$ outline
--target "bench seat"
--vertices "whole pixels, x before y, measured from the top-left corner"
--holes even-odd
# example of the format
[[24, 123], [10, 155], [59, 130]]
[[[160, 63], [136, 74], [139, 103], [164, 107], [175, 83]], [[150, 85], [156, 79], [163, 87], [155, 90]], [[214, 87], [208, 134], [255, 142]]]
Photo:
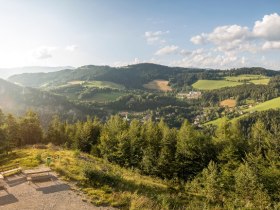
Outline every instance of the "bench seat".
[[1, 173], [0, 175], [0, 180], [3, 180], [4, 178], [4, 177]]
[[1, 172], [2, 177], [3, 176], [16, 173], [21, 171], [22, 170], [19, 166], [19, 168], [17, 168], [5, 171]]
[[33, 174], [33, 175], [27, 177], [27, 181], [37, 181], [41, 180], [50, 179], [51, 177], [51, 175], [49, 174], [41, 174], [37, 175]]

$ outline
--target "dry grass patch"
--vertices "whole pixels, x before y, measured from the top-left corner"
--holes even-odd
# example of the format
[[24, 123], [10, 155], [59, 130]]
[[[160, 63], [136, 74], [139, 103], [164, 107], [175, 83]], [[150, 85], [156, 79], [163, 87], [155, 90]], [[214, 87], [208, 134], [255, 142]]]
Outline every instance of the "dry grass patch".
[[220, 102], [220, 106], [225, 107], [227, 107], [232, 108], [236, 106], [236, 100], [232, 99], [228, 99], [224, 100]]
[[169, 81], [165, 80], [154, 80], [148, 83], [143, 85], [144, 88], [152, 90], [157, 90], [165, 92], [172, 91], [172, 89], [169, 85]]

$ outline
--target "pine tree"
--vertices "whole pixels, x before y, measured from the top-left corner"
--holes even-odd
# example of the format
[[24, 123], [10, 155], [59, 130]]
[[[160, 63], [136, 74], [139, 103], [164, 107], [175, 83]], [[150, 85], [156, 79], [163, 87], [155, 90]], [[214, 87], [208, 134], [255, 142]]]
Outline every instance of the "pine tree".
[[103, 128], [100, 137], [100, 143], [98, 147], [100, 150], [102, 156], [111, 162], [117, 162], [119, 157], [118, 150], [119, 142], [120, 138], [118, 138], [118, 135], [123, 135], [120, 133], [125, 132], [127, 132], [128, 125], [127, 124], [123, 119], [118, 116], [112, 116], [106, 123]]
[[130, 139], [130, 166], [133, 167], [139, 168], [143, 157], [144, 145], [144, 141], [141, 135], [141, 126], [138, 120], [132, 120], [130, 124], [128, 132], [128, 136]]
[[259, 209], [269, 209], [270, 205], [270, 199], [263, 187], [263, 186], [259, 181], [256, 174], [254, 172], [246, 162], [243, 164], [241, 164], [237, 171], [235, 173], [235, 194], [236, 192], [235, 203], [236, 203], [238, 207], [244, 208]]
[[21, 142], [22, 145], [31, 144], [35, 144], [44, 142], [43, 141], [43, 132], [39, 118], [37, 114], [31, 111], [28, 111], [24, 116], [20, 118], [19, 125], [20, 134]]
[[161, 177], [170, 179], [173, 178], [174, 174], [176, 171], [175, 155], [176, 151], [177, 134], [177, 130], [175, 129], [169, 129], [167, 126], [163, 128], [163, 136], [161, 144], [161, 149], [158, 161], [158, 166], [159, 174]]

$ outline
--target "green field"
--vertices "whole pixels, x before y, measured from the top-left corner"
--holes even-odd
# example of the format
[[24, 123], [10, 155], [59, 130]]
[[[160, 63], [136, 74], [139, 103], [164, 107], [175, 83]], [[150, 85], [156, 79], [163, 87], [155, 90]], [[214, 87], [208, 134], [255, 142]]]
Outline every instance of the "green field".
[[276, 98], [275, 98], [271, 100], [261, 103], [253, 107], [249, 108], [243, 111], [249, 112], [260, 111], [264, 111], [270, 109], [276, 109], [280, 108], [280, 97]]
[[250, 82], [257, 85], [267, 85], [269, 83], [270, 79], [268, 78], [264, 78], [266, 79], [251, 80]]
[[269, 83], [270, 79], [269, 77], [261, 75], [249, 75], [243, 74], [245, 75], [233, 76], [229, 76], [224, 78], [224, 80], [199, 80], [191, 86], [193, 86], [193, 88], [200, 90], [211, 90], [218, 89], [226, 87], [232, 87], [244, 84], [245, 83], [252, 83], [258, 85], [266, 85]]
[[125, 93], [119, 92], [111, 92], [109, 93], [98, 93], [94, 94], [94, 96], [89, 98], [88, 101], [104, 102], [113, 101], [120, 97], [121, 96], [125, 95]]
[[105, 81], [87, 81], [82, 84], [82, 85], [86, 87], [91, 87], [104, 88], [119, 89], [124, 89], [124, 86], [122, 85], [111, 82]]
[[[277, 98], [273, 99], [259, 104], [253, 107], [243, 110], [243, 111], [247, 113], [243, 115], [232, 119], [231, 122], [233, 122], [247, 115], [252, 112], [259, 111], [265, 111], [271, 109], [280, 109], [280, 97]], [[217, 125], [217, 126], [222, 122], [223, 118], [219, 118], [212, 121], [210, 121], [204, 124], [207, 125], [211, 124], [213, 125]]]
[[244, 83], [230, 81], [222, 80], [199, 80], [191, 86], [193, 86], [193, 88], [200, 90], [211, 90], [218, 89], [226, 87], [231, 87], [239, 85], [241, 85]]
[[245, 82], [252, 83], [258, 85], [267, 85], [269, 83], [270, 79], [269, 77], [261, 75], [249, 75], [243, 74], [245, 75], [233, 76], [225, 77], [225, 80], [229, 81], [240, 82]]

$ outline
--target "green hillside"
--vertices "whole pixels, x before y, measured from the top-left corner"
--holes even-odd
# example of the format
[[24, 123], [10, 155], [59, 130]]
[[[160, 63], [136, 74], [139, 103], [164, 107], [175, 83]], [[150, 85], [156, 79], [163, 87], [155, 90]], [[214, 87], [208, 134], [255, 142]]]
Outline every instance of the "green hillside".
[[[133, 170], [126, 169], [116, 165], [109, 163], [102, 159], [94, 157], [84, 153], [79, 153], [68, 150], [61, 150], [53, 149], [51, 145], [48, 149], [35, 149], [31, 148], [16, 150], [8, 156], [6, 156], [0, 160], [0, 164], [2, 167], [16, 164], [19, 164], [22, 168], [27, 169], [33, 168], [45, 163], [47, 157], [52, 157], [51, 168], [63, 177], [65, 179], [75, 181], [79, 187], [79, 189], [89, 197], [91, 203], [97, 206], [111, 206], [116, 208], [127, 209], [131, 206], [135, 209], [162, 209], [162, 199], [169, 199], [170, 201], [175, 203], [178, 198], [172, 198], [168, 189], [168, 182], [159, 179], [141, 175]], [[94, 174], [98, 175], [94, 181], [96, 184], [92, 185], [89, 183], [85, 173], [86, 170], [90, 170]]]
[[200, 90], [212, 90], [227, 87], [232, 87], [240, 85], [242, 85], [242, 83], [238, 82], [229, 81], [223, 80], [199, 80], [191, 86], [194, 88]]
[[52, 115], [56, 114], [60, 115], [64, 119], [82, 119], [86, 117], [87, 113], [80, 107], [68, 101], [64, 97], [52, 94], [52, 93], [31, 88], [18, 86], [7, 81], [0, 79], [0, 108], [7, 113], [13, 113], [17, 115], [21, 115], [27, 111], [25, 110], [31, 109], [39, 113], [43, 121], [47, 124], [51, 120]]
[[[245, 114], [241, 116], [231, 119], [232, 123], [233, 122], [242, 118], [249, 115], [249, 113], [256, 112], [256, 111], [261, 112], [259, 111], [264, 111], [272, 109], [280, 109], [280, 97], [279, 97], [259, 104], [250, 108], [246, 109], [243, 110], [243, 111]], [[214, 125], [220, 125], [223, 120], [223, 118], [219, 118], [214, 120], [206, 123], [204, 124], [207, 125], [211, 124]]]
[[244, 110], [244, 111], [249, 112], [260, 111], [264, 111], [270, 109], [276, 109], [280, 108], [280, 97], [273, 99], [259, 104], [255, 106]]

